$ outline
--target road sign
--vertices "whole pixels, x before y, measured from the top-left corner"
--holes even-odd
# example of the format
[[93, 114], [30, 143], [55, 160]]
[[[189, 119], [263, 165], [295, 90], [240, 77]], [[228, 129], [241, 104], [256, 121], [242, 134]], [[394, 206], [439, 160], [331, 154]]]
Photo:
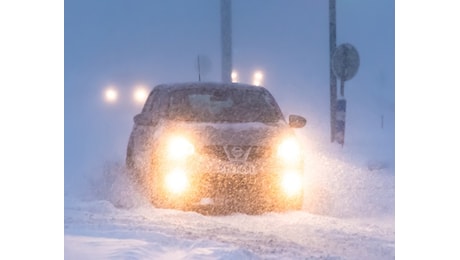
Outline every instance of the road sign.
[[359, 55], [357, 51], [351, 44], [345, 43], [337, 47], [333, 55], [332, 60], [332, 69], [335, 75], [343, 81], [347, 81], [355, 76], [358, 70], [360, 63]]

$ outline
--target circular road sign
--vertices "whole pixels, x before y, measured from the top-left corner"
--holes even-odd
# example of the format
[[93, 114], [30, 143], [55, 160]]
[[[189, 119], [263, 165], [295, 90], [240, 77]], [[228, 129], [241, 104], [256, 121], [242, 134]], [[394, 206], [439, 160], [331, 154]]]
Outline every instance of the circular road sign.
[[335, 75], [343, 81], [347, 81], [355, 76], [358, 70], [360, 62], [358, 52], [351, 44], [346, 43], [338, 46], [335, 51], [332, 58], [332, 68]]

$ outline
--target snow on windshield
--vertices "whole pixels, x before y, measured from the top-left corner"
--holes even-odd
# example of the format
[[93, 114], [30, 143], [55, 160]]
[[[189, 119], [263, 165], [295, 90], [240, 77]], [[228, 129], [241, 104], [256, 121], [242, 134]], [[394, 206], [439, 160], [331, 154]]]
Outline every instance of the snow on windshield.
[[224, 88], [226, 89], [195, 89], [179, 90], [172, 93], [169, 102], [169, 117], [177, 120], [207, 122], [278, 122], [282, 117], [279, 109], [273, 98], [263, 89], [257, 90], [240, 89], [236, 88], [232, 89]]

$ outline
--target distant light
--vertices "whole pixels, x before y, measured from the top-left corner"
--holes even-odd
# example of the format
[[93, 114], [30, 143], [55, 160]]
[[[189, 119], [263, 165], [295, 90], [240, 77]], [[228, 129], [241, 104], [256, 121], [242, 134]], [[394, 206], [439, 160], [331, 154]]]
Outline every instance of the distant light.
[[133, 98], [136, 103], [140, 104], [144, 104], [148, 96], [148, 92], [149, 93], [146, 87], [142, 86], [137, 86], [139, 87], [136, 87], [133, 93]]
[[232, 82], [237, 83], [238, 81], [238, 73], [236, 71], [232, 71], [231, 76]]
[[255, 80], [259, 80], [259, 81], [263, 79], [263, 73], [260, 71], [256, 71], [254, 74], [254, 78]]
[[118, 99], [118, 91], [113, 87], [108, 87], [104, 92], [104, 98], [106, 102], [111, 103], [115, 103]]
[[262, 72], [260, 71], [256, 71], [253, 75], [253, 85], [260, 86], [262, 85], [262, 83], [264, 76]]

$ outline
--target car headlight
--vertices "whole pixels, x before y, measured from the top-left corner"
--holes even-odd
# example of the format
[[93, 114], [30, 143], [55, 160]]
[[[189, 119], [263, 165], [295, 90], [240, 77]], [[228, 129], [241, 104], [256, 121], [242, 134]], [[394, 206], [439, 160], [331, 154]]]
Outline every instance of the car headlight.
[[189, 185], [189, 181], [187, 175], [185, 171], [181, 169], [175, 169], [169, 173], [165, 176], [165, 185], [168, 191], [173, 192], [171, 193], [177, 194], [181, 193], [186, 190]]
[[302, 176], [299, 172], [293, 171], [289, 171], [283, 174], [281, 181], [281, 186], [286, 195], [291, 196], [293, 196], [299, 193], [302, 189]]
[[288, 138], [283, 140], [278, 147], [277, 152], [277, 156], [282, 159], [286, 162], [291, 163], [297, 162], [300, 160], [301, 156], [301, 149], [299, 144], [295, 137], [290, 137]]
[[191, 155], [195, 153], [195, 148], [193, 144], [185, 138], [181, 136], [175, 136], [177, 137], [172, 137], [169, 141], [167, 149], [168, 153], [168, 157], [172, 159], [184, 159]]

